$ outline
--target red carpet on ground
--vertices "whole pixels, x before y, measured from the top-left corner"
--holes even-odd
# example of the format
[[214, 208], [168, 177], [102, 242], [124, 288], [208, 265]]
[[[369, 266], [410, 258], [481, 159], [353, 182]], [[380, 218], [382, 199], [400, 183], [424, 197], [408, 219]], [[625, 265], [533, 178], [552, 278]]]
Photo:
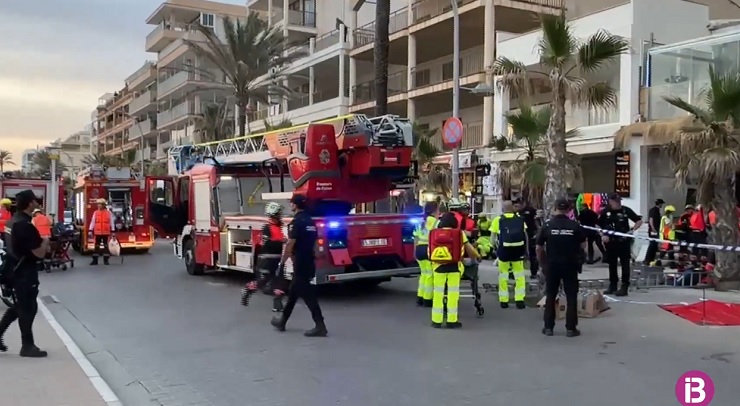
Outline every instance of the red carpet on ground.
[[699, 302], [689, 305], [672, 304], [670, 305], [660, 305], [659, 307], [693, 323], [701, 325], [724, 326], [740, 326], [740, 304], [736, 303], [728, 303], [712, 300], [708, 300], [704, 302]]

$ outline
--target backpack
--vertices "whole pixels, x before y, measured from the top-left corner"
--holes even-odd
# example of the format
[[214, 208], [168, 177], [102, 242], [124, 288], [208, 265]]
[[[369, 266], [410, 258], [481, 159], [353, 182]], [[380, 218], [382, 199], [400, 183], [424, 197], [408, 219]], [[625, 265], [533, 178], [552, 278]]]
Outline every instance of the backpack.
[[525, 230], [525, 220], [517, 215], [513, 217], [505, 217], [503, 214], [499, 219], [499, 237], [502, 247], [505, 245], [502, 243], [511, 243], [526, 242], [527, 238]]
[[462, 257], [463, 243], [461, 231], [457, 229], [443, 228], [438, 228], [430, 231], [429, 242], [429, 260], [438, 264], [454, 264], [460, 262]]

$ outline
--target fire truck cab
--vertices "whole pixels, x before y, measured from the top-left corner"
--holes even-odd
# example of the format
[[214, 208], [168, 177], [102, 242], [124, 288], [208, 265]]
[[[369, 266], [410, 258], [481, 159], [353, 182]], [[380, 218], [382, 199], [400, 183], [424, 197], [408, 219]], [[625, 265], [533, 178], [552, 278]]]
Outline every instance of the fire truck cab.
[[[310, 213], [317, 223], [319, 236], [316, 252], [317, 284], [346, 282], [362, 280], [373, 284], [388, 280], [394, 276], [410, 276], [420, 273], [414, 257], [413, 230], [421, 220], [418, 216], [395, 214], [350, 214], [354, 205], [378, 200], [388, 196], [395, 182], [415, 176], [416, 163], [411, 160], [412, 146], [411, 122], [396, 116], [369, 118], [363, 115], [350, 115], [322, 122], [200, 145], [173, 147], [169, 152], [169, 167], [171, 176], [146, 178], [147, 208], [145, 218], [161, 234], [174, 238], [174, 254], [185, 262], [187, 272], [196, 276], [207, 270], [229, 270], [254, 272], [261, 245], [261, 230], [268, 220], [264, 213], [267, 202], [279, 202], [284, 208], [285, 235], [291, 214], [289, 200], [295, 193], [306, 196]], [[286, 274], [291, 277], [292, 263], [286, 263]]]
[[112, 212], [115, 229], [112, 235], [119, 241], [122, 249], [142, 252], [146, 252], [153, 246], [154, 236], [151, 227], [145, 223], [144, 216], [146, 199], [139, 180], [132, 172], [130, 168], [114, 168], [99, 166], [93, 166], [79, 171], [73, 192], [74, 212], [75, 225], [80, 229], [80, 240], [78, 244], [74, 244], [75, 249], [83, 253], [90, 253], [94, 248], [94, 241], [88, 238], [88, 232], [92, 215], [98, 207], [97, 200], [102, 199], [106, 200], [108, 209]]

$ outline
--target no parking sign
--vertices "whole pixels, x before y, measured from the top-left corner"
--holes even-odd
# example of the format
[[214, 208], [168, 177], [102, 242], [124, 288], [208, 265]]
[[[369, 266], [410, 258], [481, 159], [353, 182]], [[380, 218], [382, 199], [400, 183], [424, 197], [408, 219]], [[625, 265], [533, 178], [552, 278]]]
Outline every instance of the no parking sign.
[[445, 146], [452, 148], [459, 146], [461, 142], [463, 135], [463, 125], [460, 119], [455, 117], [451, 117], [445, 121], [443, 128], [443, 132], [442, 136]]

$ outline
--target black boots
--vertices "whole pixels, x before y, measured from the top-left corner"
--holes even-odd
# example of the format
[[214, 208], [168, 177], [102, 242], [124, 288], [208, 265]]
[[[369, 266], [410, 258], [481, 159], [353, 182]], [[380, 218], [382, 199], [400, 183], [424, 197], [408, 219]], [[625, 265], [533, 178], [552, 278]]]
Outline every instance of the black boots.
[[526, 307], [525, 302], [523, 301], [516, 301], [516, 308], [519, 309], [525, 309]]
[[[310, 337], [325, 337], [328, 335], [328, 331], [323, 321], [319, 321], [321, 322], [317, 322], [314, 328], [305, 332], [303, 336]], [[275, 317], [271, 321], [271, 325], [278, 331], [283, 333], [286, 329], [286, 319], [283, 317]]]
[[542, 329], [542, 334], [546, 335], [547, 336], [553, 336], [554, 334], [554, 333], [553, 329], [545, 328]]
[[304, 333], [304, 336], [309, 337], [325, 337], [328, 335], [328, 331], [323, 321], [319, 322], [317, 322], [315, 327], [313, 329], [309, 330]]
[[426, 308], [432, 308], [433, 306], [433, 300], [424, 300], [423, 302], [423, 306]]
[[38, 358], [42, 358], [47, 357], [48, 353], [40, 349], [36, 346], [32, 344], [25, 345], [21, 348], [20, 355], [21, 357]]
[[625, 284], [622, 284], [619, 289], [620, 290], [617, 290], [615, 295], [621, 297], [627, 296], [628, 294], [628, 289], [629, 285]]
[[103, 264], [106, 265], [110, 265], [109, 262], [109, 257], [105, 256], [103, 258]]
[[424, 301], [422, 297], [417, 297], [416, 300], [416, 304], [418, 307], [422, 307], [424, 305]]
[[576, 337], [581, 335], [581, 331], [576, 328], [574, 328], [574, 329], [566, 331], [566, 337]]
[[509, 303], [507, 302], [500, 302], [500, 307], [503, 309], [507, 309], [509, 307]]
[[88, 265], [93, 266], [98, 265], [98, 257], [94, 256], [96, 257], [93, 257], [91, 263]]
[[6, 352], [8, 351], [8, 347], [5, 345], [3, 337], [0, 336], [0, 352]]
[[617, 292], [617, 287], [616, 283], [610, 283], [609, 288], [604, 291], [603, 294], [609, 295], [613, 294]]

